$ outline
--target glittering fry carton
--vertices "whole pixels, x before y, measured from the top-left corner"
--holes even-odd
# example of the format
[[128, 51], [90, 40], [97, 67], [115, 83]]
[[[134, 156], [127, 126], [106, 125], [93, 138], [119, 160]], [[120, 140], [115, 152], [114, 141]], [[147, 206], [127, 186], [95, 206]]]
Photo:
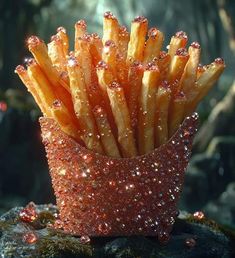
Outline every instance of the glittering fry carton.
[[197, 116], [194, 112], [199, 103], [222, 74], [225, 64], [222, 58], [217, 58], [209, 65], [203, 67], [199, 65], [201, 49], [199, 43], [194, 42], [187, 47], [188, 37], [184, 31], [177, 32], [171, 39], [167, 52], [161, 50], [164, 39], [163, 33], [157, 27], [149, 28], [147, 19], [141, 15], [132, 20], [130, 34], [111, 12], [105, 12], [103, 19], [103, 35], [101, 39], [96, 33], [88, 34], [85, 20], [78, 21], [75, 26], [74, 50], [70, 47], [67, 33], [63, 26], [59, 28], [48, 44], [36, 36], [29, 37], [27, 41], [28, 48], [34, 57], [26, 61], [26, 66], [18, 65], [15, 71], [34, 98], [44, 116], [40, 119], [43, 140], [46, 150], [53, 185], [60, 214], [60, 218], [54, 226], [76, 235], [92, 236], [144, 235], [149, 236], [158, 236], [160, 241], [167, 241], [177, 214], [177, 204], [182, 188], [184, 175], [192, 148], [192, 142], [196, 129]]
[[43, 142], [45, 146], [53, 185], [60, 214], [60, 219], [56, 226], [63, 229], [67, 232], [77, 235], [102, 236], [136, 235], [157, 236], [160, 241], [166, 241], [168, 238], [178, 212], [177, 205], [184, 180], [184, 176], [191, 152], [193, 136], [195, 135], [198, 115], [194, 114], [186, 118], [181, 126], [171, 139], [165, 144], [147, 154], [131, 158], [113, 158], [95, 153], [82, 146], [66, 135], [52, 119], [46, 118], [40, 118]]

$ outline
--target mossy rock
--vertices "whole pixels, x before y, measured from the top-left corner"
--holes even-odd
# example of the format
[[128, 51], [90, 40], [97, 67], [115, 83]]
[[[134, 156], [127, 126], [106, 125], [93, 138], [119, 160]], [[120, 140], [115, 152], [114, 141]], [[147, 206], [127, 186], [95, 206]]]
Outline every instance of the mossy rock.
[[[135, 236], [131, 237], [116, 237], [92, 238], [90, 243], [82, 243], [79, 237], [70, 236], [61, 231], [57, 231], [47, 226], [53, 222], [54, 216], [57, 212], [56, 206], [50, 205], [37, 205], [36, 208], [38, 215], [37, 219], [31, 223], [22, 222], [19, 217], [19, 213], [24, 208], [20, 207], [12, 209], [0, 218], [0, 257], [8, 258], [32, 257], [59, 258], [66, 257], [70, 258], [75, 257], [120, 258], [153, 258], [157, 257], [164, 258], [197, 258], [201, 257], [206, 258], [229, 258], [235, 257], [235, 251], [234, 247], [235, 241], [235, 233], [226, 229], [212, 221], [204, 219], [196, 220], [192, 215], [180, 215], [176, 222], [169, 242], [165, 245], [161, 245], [156, 238], [150, 237]], [[33, 234], [37, 238], [31, 244], [27, 243], [24, 237], [27, 233]]]

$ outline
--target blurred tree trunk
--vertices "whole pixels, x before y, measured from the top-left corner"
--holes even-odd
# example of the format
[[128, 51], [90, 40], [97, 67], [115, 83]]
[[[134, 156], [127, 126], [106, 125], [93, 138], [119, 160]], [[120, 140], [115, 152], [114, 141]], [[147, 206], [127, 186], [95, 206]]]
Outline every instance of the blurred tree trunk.
[[224, 136], [235, 135], [235, 114], [234, 116], [235, 110], [235, 80], [232, 86], [224, 98], [215, 106], [210, 115], [208, 119], [203, 125], [198, 133], [196, 138], [195, 141], [195, 147], [196, 151], [201, 152], [205, 151], [207, 147], [213, 138], [217, 136]]
[[36, 24], [34, 19], [36, 15], [40, 14], [41, 9], [49, 5], [53, 1], [51, 0], [32, 1], [28, 0], [1, 0], [0, 11], [0, 32], [1, 36], [0, 41], [1, 50], [0, 55], [0, 62], [1, 66], [0, 77], [0, 89], [5, 90], [8, 88], [14, 88], [14, 75], [13, 75], [15, 66], [18, 64], [25, 54], [25, 44], [24, 42], [27, 36], [31, 33], [36, 30]]
[[[235, 110], [235, 80], [230, 89], [224, 98], [215, 106], [210, 115], [207, 121], [203, 125], [200, 130], [195, 140], [195, 148], [196, 152], [201, 152], [205, 151], [212, 138], [218, 136], [222, 136], [235, 135], [235, 114], [234, 116]], [[229, 33], [230, 47], [235, 56], [235, 0], [218, 0], [219, 11], [222, 22], [225, 28]]]
[[217, 0], [218, 2], [220, 17], [224, 26], [224, 27], [227, 31], [229, 35], [230, 41], [230, 47], [234, 54], [235, 56], [235, 1], [233, 0]]

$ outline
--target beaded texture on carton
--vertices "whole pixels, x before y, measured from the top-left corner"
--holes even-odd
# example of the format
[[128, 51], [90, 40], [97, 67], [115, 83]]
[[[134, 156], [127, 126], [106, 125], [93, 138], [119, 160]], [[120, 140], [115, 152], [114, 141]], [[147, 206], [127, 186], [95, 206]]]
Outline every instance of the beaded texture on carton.
[[61, 131], [55, 121], [49, 118], [40, 118], [43, 142], [46, 149], [51, 178], [61, 218], [56, 222], [55, 227], [60, 228], [67, 232], [75, 235], [90, 236], [123, 236], [134, 235], [157, 236], [160, 241], [167, 241], [178, 212], [177, 205], [183, 185], [185, 171], [191, 154], [192, 143], [196, 130], [198, 115], [195, 113], [186, 118], [178, 130], [167, 143], [147, 154], [131, 158], [112, 158], [95, 153], [85, 148]]

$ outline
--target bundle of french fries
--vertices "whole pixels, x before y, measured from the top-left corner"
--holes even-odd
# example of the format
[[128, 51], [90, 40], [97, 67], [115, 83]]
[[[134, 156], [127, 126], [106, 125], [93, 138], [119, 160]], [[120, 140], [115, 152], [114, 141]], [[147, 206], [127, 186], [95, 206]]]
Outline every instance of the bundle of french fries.
[[167, 53], [161, 50], [164, 39], [163, 33], [156, 28], [148, 28], [148, 20], [144, 17], [137, 17], [132, 21], [130, 34], [125, 27], [120, 25], [116, 17], [111, 12], [105, 12], [103, 20], [103, 38], [94, 33], [88, 34], [86, 22], [80, 19], [75, 25], [74, 49], [70, 52], [69, 40], [65, 29], [60, 27], [47, 45], [36, 36], [31, 36], [27, 41], [28, 48], [34, 57], [27, 60], [26, 67], [19, 65], [15, 70], [32, 95], [39, 106], [44, 116], [53, 118], [64, 132], [89, 149], [104, 155], [115, 157], [131, 157], [145, 154], [167, 142], [176, 131], [186, 116], [190, 115], [218, 79], [226, 66], [220, 57], [209, 65], [203, 67], [199, 64], [201, 48], [198, 43], [194, 42], [187, 48], [188, 37], [184, 32], [178, 32], [171, 38]]

